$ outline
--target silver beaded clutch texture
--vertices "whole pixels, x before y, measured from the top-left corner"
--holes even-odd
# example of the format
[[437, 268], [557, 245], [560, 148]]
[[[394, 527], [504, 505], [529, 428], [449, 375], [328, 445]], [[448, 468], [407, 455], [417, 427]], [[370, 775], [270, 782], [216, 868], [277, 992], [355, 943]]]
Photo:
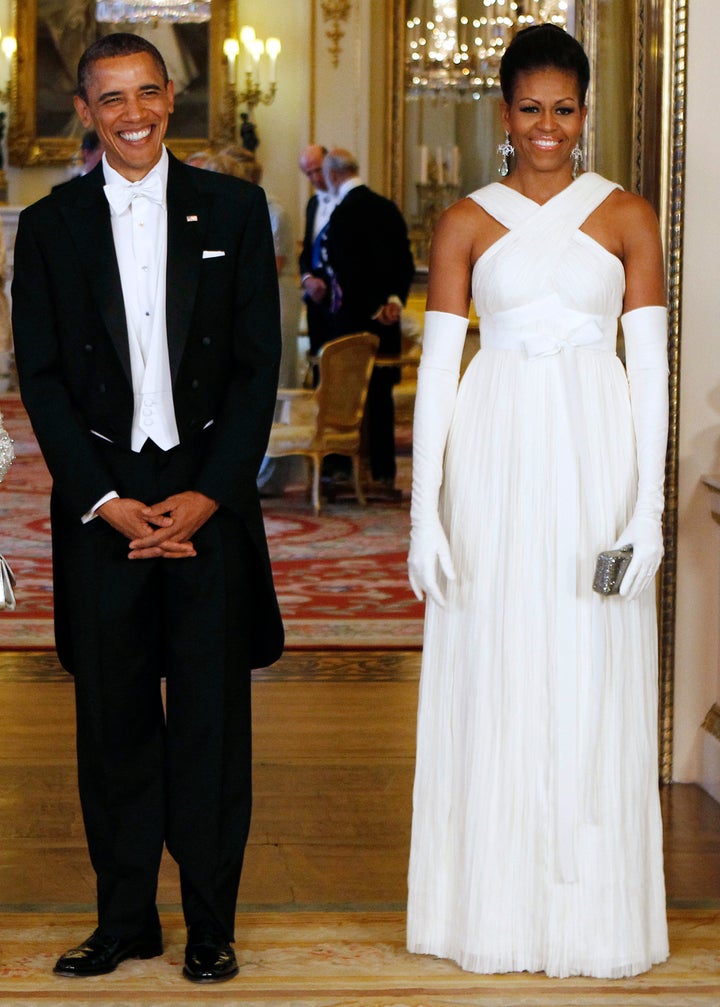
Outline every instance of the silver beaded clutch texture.
[[2, 416], [0, 413], [0, 481], [1, 483], [12, 463], [15, 455], [13, 442], [4, 428], [2, 420]]
[[593, 590], [602, 595], [610, 595], [617, 594], [633, 555], [633, 547], [629, 545], [622, 548], [604, 551], [598, 554], [593, 583]]

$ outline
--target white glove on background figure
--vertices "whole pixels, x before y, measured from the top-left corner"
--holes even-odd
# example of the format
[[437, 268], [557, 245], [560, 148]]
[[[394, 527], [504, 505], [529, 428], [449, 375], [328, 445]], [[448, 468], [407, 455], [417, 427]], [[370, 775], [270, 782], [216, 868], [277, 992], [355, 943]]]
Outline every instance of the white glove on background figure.
[[663, 555], [662, 515], [664, 504], [664, 483], [668, 428], [667, 312], [663, 306], [649, 306], [632, 310], [621, 317], [625, 343], [627, 372], [636, 443], [638, 474], [637, 500], [630, 522], [615, 543], [615, 549], [630, 543], [633, 547], [633, 557], [620, 587], [620, 595], [630, 599], [638, 597], [653, 581]]
[[429, 311], [425, 314], [422, 358], [419, 366], [413, 425], [413, 460], [410, 549], [408, 559], [409, 581], [416, 596], [420, 601], [426, 593], [441, 607], [445, 600], [437, 582], [438, 562], [448, 580], [456, 579], [448, 542], [439, 517], [439, 493], [443, 478], [443, 464], [445, 448], [456, 399], [463, 346], [468, 326], [468, 318], [445, 312]]

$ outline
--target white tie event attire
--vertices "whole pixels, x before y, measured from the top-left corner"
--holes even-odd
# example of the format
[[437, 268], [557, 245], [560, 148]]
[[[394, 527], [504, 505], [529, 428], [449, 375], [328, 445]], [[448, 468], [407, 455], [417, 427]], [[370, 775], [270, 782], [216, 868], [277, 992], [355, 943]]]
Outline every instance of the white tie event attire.
[[135, 404], [131, 442], [132, 450], [140, 451], [148, 437], [164, 451], [180, 443], [174, 412], [166, 330], [167, 209], [165, 196], [168, 166], [167, 153], [163, 147], [161, 160], [140, 182], [130, 183], [111, 168], [104, 157], [105, 193], [111, 208], [111, 222], [121, 279], [127, 323]]

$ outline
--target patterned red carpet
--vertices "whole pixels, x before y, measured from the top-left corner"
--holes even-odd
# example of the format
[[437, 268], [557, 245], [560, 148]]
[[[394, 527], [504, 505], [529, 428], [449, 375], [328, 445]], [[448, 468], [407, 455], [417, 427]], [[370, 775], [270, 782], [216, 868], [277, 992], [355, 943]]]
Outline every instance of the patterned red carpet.
[[[276, 582], [290, 648], [413, 648], [421, 645], [423, 608], [413, 596], [407, 583], [406, 558], [409, 519], [407, 438], [400, 437], [400, 481], [406, 489], [402, 503], [372, 502], [363, 510], [352, 497], [327, 506], [319, 518], [314, 516], [301, 487], [291, 487], [284, 497], [263, 501]], [[0, 614], [0, 647], [8, 649], [53, 647], [48, 504], [50, 479], [18, 396], [6, 395], [0, 402], [5, 425], [15, 443], [16, 460], [0, 489], [0, 550], [10, 562], [17, 579], [17, 610]]]

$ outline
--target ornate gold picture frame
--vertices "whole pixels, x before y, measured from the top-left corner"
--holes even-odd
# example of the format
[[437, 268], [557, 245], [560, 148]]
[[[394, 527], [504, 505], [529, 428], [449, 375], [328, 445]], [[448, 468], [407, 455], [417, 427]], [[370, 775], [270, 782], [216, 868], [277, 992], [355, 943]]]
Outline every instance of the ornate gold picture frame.
[[[72, 105], [74, 74], [80, 52], [97, 37], [98, 27], [94, 17], [94, 0], [20, 0], [15, 6], [16, 34], [18, 42], [16, 70], [12, 87], [8, 149], [10, 164], [17, 166], [67, 164], [78, 149], [81, 133]], [[168, 145], [181, 157], [227, 135], [224, 101], [224, 66], [222, 48], [227, 31], [230, 6], [229, 0], [213, 0], [211, 21], [203, 25], [142, 28], [143, 32], [163, 53], [179, 94], [175, 115], [170, 122]]]

